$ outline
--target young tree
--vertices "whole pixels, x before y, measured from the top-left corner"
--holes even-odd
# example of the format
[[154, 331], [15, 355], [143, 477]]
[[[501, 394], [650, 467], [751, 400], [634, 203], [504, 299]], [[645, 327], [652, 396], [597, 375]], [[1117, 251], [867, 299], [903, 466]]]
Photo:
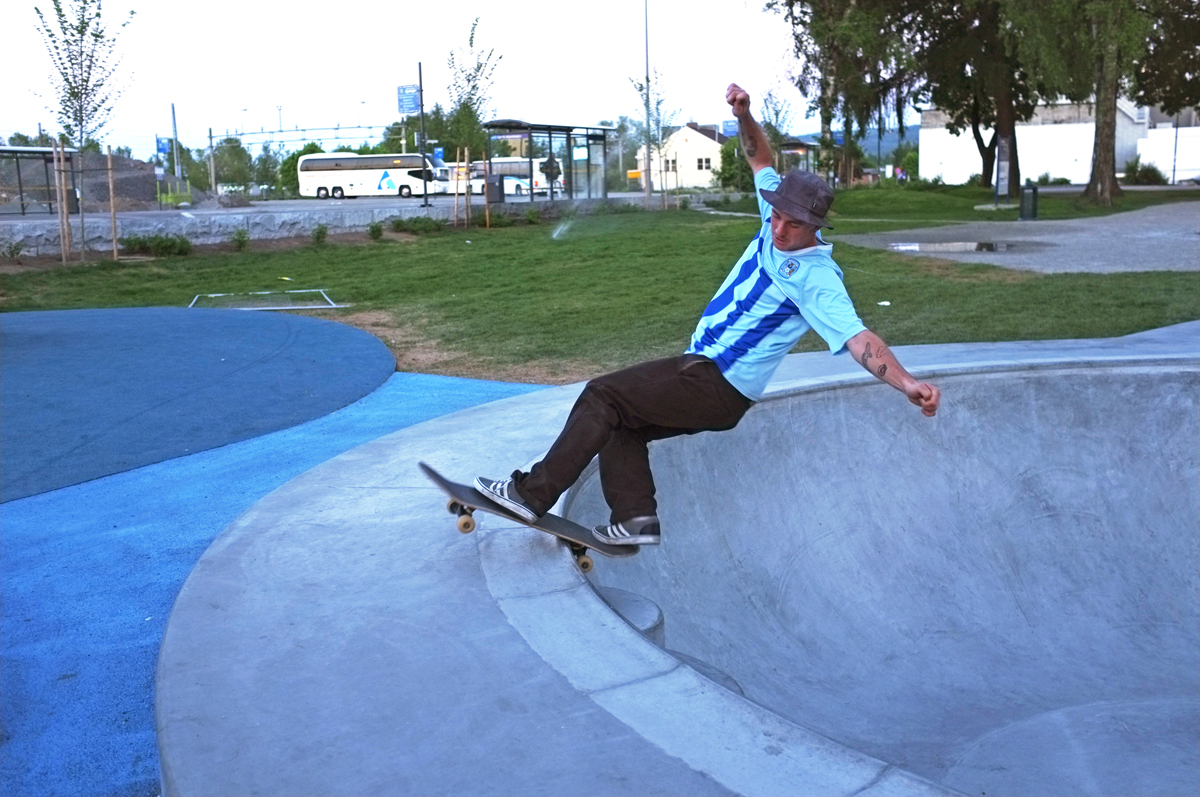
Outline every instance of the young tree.
[[[80, 148], [108, 122], [120, 93], [113, 80], [121, 60], [115, 57], [116, 35], [109, 35], [102, 17], [102, 0], [52, 0], [54, 19], [49, 22], [39, 7], [34, 9], [40, 21], [39, 30], [45, 42], [54, 70], [54, 81], [58, 104], [58, 118], [70, 140]], [[123, 29], [135, 15], [131, 10], [129, 17], [119, 26]]]
[[482, 121], [488, 110], [489, 96], [495, 70], [502, 58], [495, 55], [494, 48], [484, 52], [475, 50], [475, 40], [479, 17], [472, 22], [467, 49], [450, 53], [447, 63], [451, 76], [450, 94], [453, 105], [447, 121], [450, 142], [456, 147], [463, 146], [482, 157], [487, 148], [487, 136], [482, 126]]
[[678, 111], [665, 109], [666, 99], [657, 87], [661, 81], [656, 69], [652, 81], [640, 81], [630, 77], [631, 83], [639, 95], [646, 117], [644, 123], [642, 140], [646, 153], [643, 178], [647, 191], [647, 197], [653, 189], [653, 180], [650, 167], [652, 153], [662, 161], [662, 149], [668, 136], [666, 129], [674, 123]]

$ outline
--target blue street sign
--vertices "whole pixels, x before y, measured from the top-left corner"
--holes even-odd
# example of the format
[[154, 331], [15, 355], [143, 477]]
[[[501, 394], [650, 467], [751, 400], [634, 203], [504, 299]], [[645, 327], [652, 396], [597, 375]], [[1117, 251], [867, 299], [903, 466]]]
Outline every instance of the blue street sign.
[[738, 120], [722, 120], [722, 135], [729, 137], [736, 137], [738, 134]]
[[161, 138], [156, 136], [156, 148], [159, 155], [163, 157], [168, 157], [171, 149], [171, 140], [169, 139]]
[[420, 89], [418, 85], [398, 86], [398, 99], [399, 113], [402, 115], [417, 115], [420, 111]]
[[444, 147], [435, 147], [433, 151], [434, 158], [440, 160], [444, 159]]

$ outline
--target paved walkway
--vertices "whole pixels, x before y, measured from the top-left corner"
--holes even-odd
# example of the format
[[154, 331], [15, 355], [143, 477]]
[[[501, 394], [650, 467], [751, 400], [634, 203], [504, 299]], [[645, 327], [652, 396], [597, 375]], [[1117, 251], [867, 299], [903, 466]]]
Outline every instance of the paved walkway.
[[[1061, 221], [1003, 222], [982, 221], [911, 230], [864, 234], [830, 235], [830, 241], [882, 249], [897, 248], [924, 256], [1050, 273], [1071, 272], [1108, 273], [1126, 271], [1200, 271], [1200, 202], [1179, 202], [1102, 217]], [[1005, 251], [943, 251], [949, 244], [979, 244], [1004, 245]]]

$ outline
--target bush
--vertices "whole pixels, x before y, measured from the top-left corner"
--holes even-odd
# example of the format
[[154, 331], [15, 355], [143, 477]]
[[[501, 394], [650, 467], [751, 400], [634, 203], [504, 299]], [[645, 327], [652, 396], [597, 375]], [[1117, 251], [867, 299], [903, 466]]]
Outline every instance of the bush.
[[373, 222], [368, 225], [368, 235], [371, 240], [377, 241], [381, 239], [383, 235], [383, 225], [379, 222]]
[[249, 231], [245, 228], [239, 228], [235, 230], [230, 239], [236, 251], [240, 252], [244, 251], [248, 248], [250, 240]]
[[442, 232], [445, 228], [445, 222], [428, 217], [413, 217], [411, 218], [396, 218], [391, 220], [391, 227], [394, 232], [404, 232], [417, 235]]
[[1045, 172], [1037, 178], [1036, 185], [1043, 186], [1047, 186], [1051, 184], [1051, 177], [1049, 172]]
[[3, 254], [6, 259], [13, 260], [17, 260], [21, 255], [25, 247], [20, 242], [12, 241], [4, 244], [2, 248]]
[[320, 222], [313, 230], [311, 234], [313, 245], [323, 245], [326, 241], [328, 233], [328, 229], [326, 225]]
[[1126, 163], [1124, 168], [1125, 176], [1122, 182], [1133, 185], [1167, 185], [1168, 181], [1161, 171], [1153, 164], [1140, 164], [1140, 156], [1136, 156]]
[[541, 222], [541, 214], [540, 210], [534, 207], [530, 207], [525, 211], [524, 216], [525, 221], [530, 224], [537, 224]]
[[147, 236], [131, 235], [119, 238], [117, 243], [129, 253], [134, 254], [148, 254], [156, 257], [179, 256], [190, 255], [193, 247], [191, 241], [182, 235], [161, 235]]
[[966, 182], [965, 185], [969, 187], [982, 187], [983, 183], [983, 178], [981, 174], [976, 173], [971, 175]]
[[681, 210], [689, 210], [691, 207], [691, 198], [684, 196], [679, 198], [678, 203], [678, 208]]
[[510, 215], [498, 212], [493, 212], [490, 218], [490, 226], [493, 228], [507, 228], [515, 225], [515, 219]]

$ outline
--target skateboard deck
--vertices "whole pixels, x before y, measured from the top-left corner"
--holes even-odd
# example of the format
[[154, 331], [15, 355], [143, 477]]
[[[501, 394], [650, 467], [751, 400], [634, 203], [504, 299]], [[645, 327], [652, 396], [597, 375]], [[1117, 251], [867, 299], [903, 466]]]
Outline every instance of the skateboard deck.
[[638, 552], [638, 546], [615, 546], [600, 542], [593, 535], [591, 530], [559, 516], [548, 513], [534, 522], [526, 521], [486, 496], [473, 486], [454, 482], [446, 478], [424, 462], [418, 462], [419, 467], [424, 474], [449, 496], [447, 511], [458, 516], [458, 530], [464, 533], [471, 533], [477, 527], [472, 513], [476, 510], [481, 510], [556, 536], [568, 543], [582, 571], [587, 572], [592, 568], [592, 560], [586, 554], [589, 549], [609, 557], [618, 558], [632, 556]]

